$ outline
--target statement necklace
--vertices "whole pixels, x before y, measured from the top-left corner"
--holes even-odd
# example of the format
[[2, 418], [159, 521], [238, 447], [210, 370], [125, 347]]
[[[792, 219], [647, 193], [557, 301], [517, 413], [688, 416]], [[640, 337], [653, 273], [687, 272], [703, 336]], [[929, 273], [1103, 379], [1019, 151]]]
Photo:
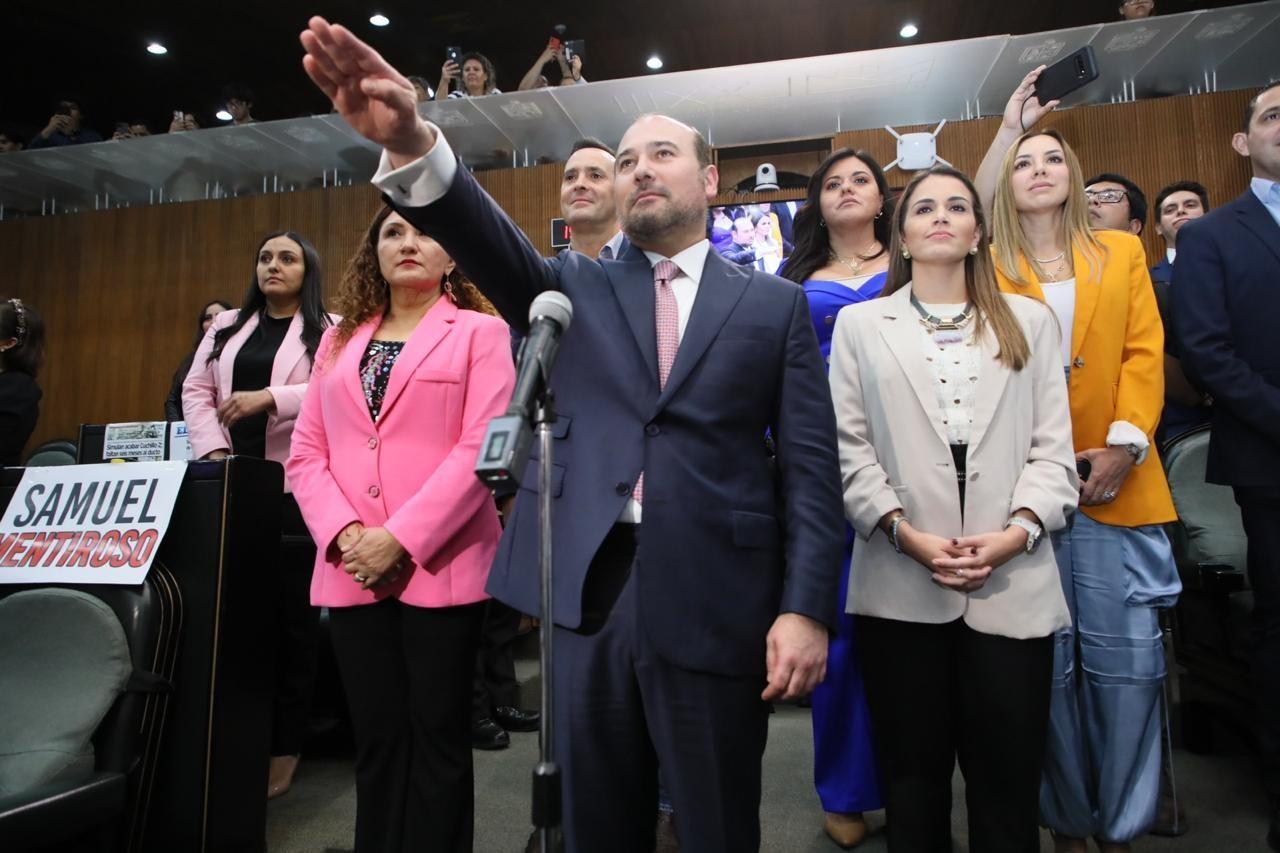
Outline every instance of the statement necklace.
[[966, 302], [964, 308], [961, 313], [949, 318], [942, 318], [928, 312], [913, 293], [910, 299], [911, 304], [920, 316], [920, 322], [929, 331], [934, 342], [940, 346], [962, 342], [964, 338], [963, 328], [972, 317], [973, 302]]
[[[841, 256], [832, 249], [829, 253], [830, 259], [839, 263], [847, 267], [851, 272], [854, 277], [860, 276], [862, 267], [865, 262], [872, 260], [880, 255], [883, 250], [883, 248], [871, 254], [855, 253], [855, 260], [852, 261]], [[878, 241], [872, 243], [872, 249], [880, 245]]]
[[[1065, 249], [1056, 255], [1048, 259], [1033, 258], [1037, 264], [1048, 277], [1051, 282], [1058, 282], [1058, 276], [1065, 270]], [[1053, 270], [1049, 270], [1046, 265], [1058, 262]]]

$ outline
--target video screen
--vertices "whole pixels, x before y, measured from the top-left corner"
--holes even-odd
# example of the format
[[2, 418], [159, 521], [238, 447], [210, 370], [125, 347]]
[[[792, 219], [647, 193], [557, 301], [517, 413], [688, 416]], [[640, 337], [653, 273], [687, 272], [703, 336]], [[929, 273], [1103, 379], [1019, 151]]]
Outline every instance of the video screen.
[[796, 212], [803, 201], [781, 201], [711, 207], [708, 212], [707, 235], [714, 249], [727, 259], [744, 266], [753, 266], [769, 273], [776, 273], [794, 248], [793, 224]]

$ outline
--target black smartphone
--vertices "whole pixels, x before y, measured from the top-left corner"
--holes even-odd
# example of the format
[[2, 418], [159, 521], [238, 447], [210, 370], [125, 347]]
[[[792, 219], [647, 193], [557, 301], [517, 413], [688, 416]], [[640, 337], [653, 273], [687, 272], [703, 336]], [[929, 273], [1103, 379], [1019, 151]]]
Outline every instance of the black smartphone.
[[1086, 45], [1045, 69], [1036, 80], [1033, 93], [1042, 106], [1054, 100], [1058, 100], [1097, 79], [1099, 73], [1094, 52], [1091, 46]]
[[462, 52], [461, 48], [457, 46], [448, 46], [445, 51], [447, 60], [457, 63], [458, 62]]
[[566, 60], [572, 61], [573, 57], [577, 56], [585, 62], [585, 39], [574, 39], [564, 42]]
[[1087, 482], [1091, 474], [1091, 462], [1087, 459], [1080, 459], [1076, 461], [1076, 466], [1079, 479], [1082, 482]]

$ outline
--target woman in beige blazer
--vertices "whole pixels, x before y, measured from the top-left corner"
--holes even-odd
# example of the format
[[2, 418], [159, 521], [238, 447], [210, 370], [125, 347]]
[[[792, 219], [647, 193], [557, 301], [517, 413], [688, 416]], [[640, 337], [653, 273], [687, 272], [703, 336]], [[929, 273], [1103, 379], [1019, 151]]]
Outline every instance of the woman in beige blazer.
[[966, 778], [971, 849], [991, 853], [1038, 850], [1037, 800], [1048, 718], [1053, 633], [1070, 622], [1051, 546], [1041, 546], [1044, 532], [1061, 529], [1078, 501], [1067, 393], [1059, 358], [1060, 334], [1051, 311], [1029, 298], [999, 294], [990, 258], [986, 223], [971, 181], [953, 169], [936, 168], [915, 176], [904, 192], [895, 216], [888, 281], [881, 297], [840, 311], [833, 338], [830, 380], [836, 410], [846, 512], [860, 539], [854, 550], [847, 607], [855, 615], [887, 812], [890, 851], [950, 850], [951, 775], [957, 755]]

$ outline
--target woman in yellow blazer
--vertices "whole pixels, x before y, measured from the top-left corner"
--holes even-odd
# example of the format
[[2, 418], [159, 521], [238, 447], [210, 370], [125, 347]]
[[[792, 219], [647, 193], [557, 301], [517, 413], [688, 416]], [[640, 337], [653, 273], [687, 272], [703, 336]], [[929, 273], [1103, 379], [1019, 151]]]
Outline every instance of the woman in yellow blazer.
[[1055, 551], [1074, 625], [1056, 638], [1053, 706], [1041, 799], [1041, 819], [1053, 832], [1059, 853], [1084, 853], [1089, 836], [1105, 851], [1123, 851], [1154, 822], [1158, 795], [1162, 684], [1166, 674], [1157, 609], [1173, 605], [1181, 587], [1162, 525], [1176, 518], [1170, 492], [1152, 440], [1163, 407], [1163, 332], [1141, 242], [1126, 232], [1089, 230], [1081, 168], [1069, 146], [1056, 130], [1022, 132], [1025, 117], [1033, 124], [1054, 105], [1042, 106], [1031, 97], [1039, 69], [1028, 76], [1010, 100], [1003, 125], [978, 174], [979, 188], [994, 186], [993, 249], [1000, 289], [1045, 301], [1055, 312], [1061, 331], [1061, 358], [1068, 382], [1074, 445], [1082, 476], [1080, 507], [1066, 533], [1055, 538]]
[[888, 279], [882, 297], [847, 307], [836, 316], [829, 376], [835, 409], [846, 515], [862, 541], [854, 548], [847, 606], [855, 621], [887, 820], [888, 848], [895, 853], [951, 850], [951, 780], [957, 756], [966, 779], [971, 850], [986, 853], [1021, 853], [1039, 848], [1038, 793], [1048, 723], [1055, 633], [1071, 625], [1052, 548], [1039, 546], [1042, 532], [1063, 529], [1078, 497], [1065, 383], [1059, 370], [1057, 325], [1049, 310], [1030, 299], [998, 292], [987, 247], [987, 230], [970, 181], [955, 170], [936, 168], [917, 175], [905, 189], [895, 215]]

